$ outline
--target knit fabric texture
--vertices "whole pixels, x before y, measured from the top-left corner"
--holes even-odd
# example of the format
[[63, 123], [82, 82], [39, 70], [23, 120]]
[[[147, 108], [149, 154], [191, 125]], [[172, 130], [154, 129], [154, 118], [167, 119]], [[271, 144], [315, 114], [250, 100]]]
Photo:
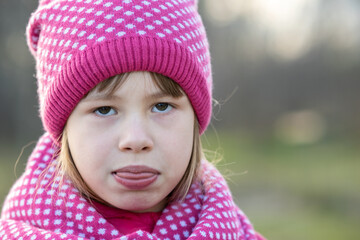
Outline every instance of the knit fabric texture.
[[172, 239], [176, 240], [185, 239], [222, 239], [245, 240], [256, 240], [263, 239], [254, 231], [250, 222], [244, 214], [233, 202], [231, 194], [225, 181], [219, 172], [210, 164], [204, 160], [201, 166], [200, 181], [193, 184], [184, 201], [170, 203], [163, 211], [152, 232], [148, 232], [140, 230], [127, 235], [123, 235], [104, 219], [88, 201], [82, 197], [69, 180], [65, 180], [63, 184], [59, 186], [59, 178], [55, 176], [51, 165], [54, 161], [53, 156], [57, 149], [53, 148], [54, 144], [49, 135], [45, 134], [39, 141], [27, 164], [25, 172], [18, 180], [12, 188], [5, 201], [0, 220], [0, 239], [7, 239], [90, 239], [94, 240], [107, 239], [133, 240], [138, 239]]
[[138, 230], [143, 230], [151, 233], [155, 225], [161, 215], [161, 212], [143, 212], [141, 213], [133, 212], [105, 205], [105, 204], [94, 201], [93, 200], [93, 204], [96, 210], [97, 211], [122, 234], [128, 234]]
[[196, 0], [40, 0], [39, 6], [30, 18], [27, 28], [27, 43], [36, 61], [36, 74], [38, 82], [38, 91], [40, 107], [40, 114], [45, 129], [56, 142], [62, 132], [68, 118], [79, 101], [93, 88], [100, 82], [110, 77], [121, 73], [135, 71], [148, 71], [162, 74], [176, 81], [186, 93], [195, 111], [200, 127], [200, 133], [204, 132], [210, 120], [211, 110], [212, 81], [210, 59], [208, 42], [202, 20], [198, 13]]

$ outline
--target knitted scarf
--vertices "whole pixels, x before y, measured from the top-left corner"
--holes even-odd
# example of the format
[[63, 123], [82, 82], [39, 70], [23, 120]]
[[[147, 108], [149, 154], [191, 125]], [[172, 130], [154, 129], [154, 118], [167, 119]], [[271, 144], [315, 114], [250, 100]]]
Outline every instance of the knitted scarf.
[[200, 176], [201, 181], [192, 185], [184, 201], [171, 203], [165, 208], [151, 233], [139, 230], [128, 235], [123, 235], [104, 219], [86, 199], [82, 197], [77, 189], [67, 180], [59, 185], [59, 178], [54, 176], [54, 168], [50, 167], [56, 149], [49, 135], [45, 134], [41, 137], [29, 159], [24, 173], [15, 183], [7, 197], [3, 206], [0, 223], [0, 239], [94, 239], [118, 239], [122, 240], [151, 239], [226, 239], [252, 240], [261, 239], [254, 230], [246, 216], [237, 208], [232, 199], [228, 186], [219, 172], [208, 162], [202, 161]]

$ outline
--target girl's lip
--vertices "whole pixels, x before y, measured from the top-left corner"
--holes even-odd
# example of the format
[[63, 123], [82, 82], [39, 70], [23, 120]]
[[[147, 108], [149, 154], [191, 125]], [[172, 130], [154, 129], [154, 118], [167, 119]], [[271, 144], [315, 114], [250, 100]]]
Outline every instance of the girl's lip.
[[154, 182], [155, 182], [160, 172], [155, 169], [142, 165], [131, 165], [120, 169], [116, 170], [112, 173], [116, 181], [126, 187], [133, 190], [139, 190], [145, 188]]

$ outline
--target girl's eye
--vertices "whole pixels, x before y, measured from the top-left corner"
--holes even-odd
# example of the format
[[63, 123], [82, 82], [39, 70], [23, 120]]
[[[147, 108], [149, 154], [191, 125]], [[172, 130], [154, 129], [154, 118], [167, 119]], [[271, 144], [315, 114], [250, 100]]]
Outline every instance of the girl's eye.
[[115, 114], [116, 113], [114, 109], [108, 106], [105, 106], [97, 108], [94, 112], [96, 112], [94, 113], [100, 116], [110, 116]]
[[170, 111], [173, 107], [170, 104], [166, 103], [159, 103], [155, 105], [154, 106], [152, 109], [153, 112], [162, 113], [166, 113]]

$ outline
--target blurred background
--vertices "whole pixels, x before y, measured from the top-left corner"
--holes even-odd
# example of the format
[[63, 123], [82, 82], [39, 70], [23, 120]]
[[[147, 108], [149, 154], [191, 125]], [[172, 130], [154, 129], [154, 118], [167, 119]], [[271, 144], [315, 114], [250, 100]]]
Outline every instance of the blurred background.
[[[211, 126], [203, 138], [205, 148], [216, 152], [209, 152], [209, 158], [223, 158], [218, 166], [227, 177], [236, 201], [249, 217], [257, 229], [270, 240], [301, 239], [360, 239], [360, 131], [360, 19], [360, 0], [199, 0], [199, 8], [207, 31], [211, 49], [214, 81], [214, 97], [217, 101]], [[24, 33], [29, 15], [37, 6], [37, 0], [0, 0], [0, 117], [0, 202], [1, 204], [11, 185], [24, 169], [27, 158], [43, 130], [37, 113], [36, 80], [34, 76], [34, 61], [27, 48]], [[21, 156], [22, 148], [28, 145]], [[14, 165], [19, 156], [19, 164]]]

